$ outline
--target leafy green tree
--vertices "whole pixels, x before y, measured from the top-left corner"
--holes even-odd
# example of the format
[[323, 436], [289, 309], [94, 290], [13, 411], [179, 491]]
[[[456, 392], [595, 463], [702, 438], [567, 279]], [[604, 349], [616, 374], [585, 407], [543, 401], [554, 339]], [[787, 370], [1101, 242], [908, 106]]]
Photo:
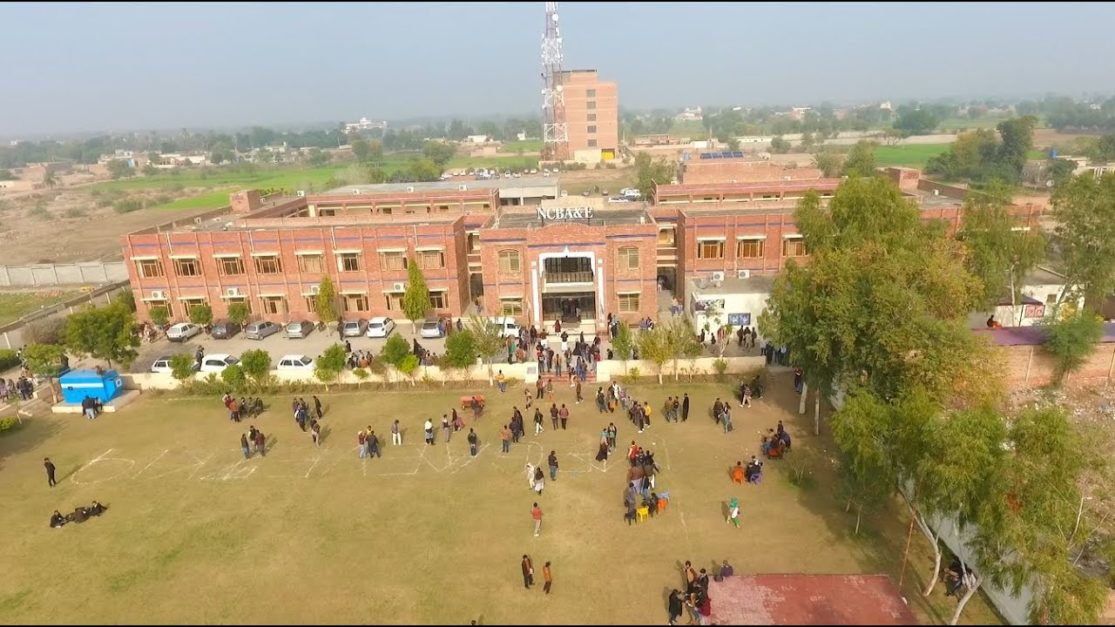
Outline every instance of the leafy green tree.
[[146, 176], [154, 176], [158, 174], [159, 170], [153, 164], [149, 162], [142, 167], [142, 173]]
[[326, 349], [315, 361], [314, 372], [316, 378], [327, 385], [337, 380], [340, 374], [344, 370], [345, 364], [345, 351], [343, 345], [337, 344], [333, 344]]
[[703, 354], [703, 347], [693, 331], [693, 322], [686, 316], [673, 316], [658, 324], [655, 329], [662, 328], [666, 333], [673, 366], [675, 381], [677, 381], [679, 373], [678, 363], [680, 359], [693, 359]]
[[107, 167], [110, 174], [113, 179], [118, 179], [134, 175], [134, 170], [123, 160], [115, 159], [107, 162]]
[[243, 370], [256, 384], [261, 385], [265, 383], [270, 377], [270, 373], [272, 362], [270, 354], [266, 351], [259, 349], [251, 349], [243, 353], [240, 358], [240, 365]]
[[770, 143], [770, 152], [776, 154], [784, 154], [790, 152], [792, 145], [780, 135], [773, 138]]
[[363, 368], [358, 367], [353, 370], [353, 375], [358, 379], [357, 388], [359, 389], [362, 383], [370, 376], [370, 372]]
[[29, 344], [23, 347], [23, 357], [29, 370], [36, 375], [49, 378], [60, 376], [62, 359], [65, 355], [64, 347], [52, 344]]
[[412, 385], [414, 385], [414, 375], [417, 371], [419, 364], [418, 357], [412, 353], [408, 353], [397, 367], [397, 370], [408, 378]]
[[397, 334], [392, 334], [387, 340], [381, 349], [380, 354], [382, 361], [391, 366], [396, 367], [400, 364], [407, 354], [410, 354], [411, 350], [407, 341]]
[[1056, 364], [1053, 381], [1059, 386], [1065, 375], [1079, 369], [1096, 350], [1098, 341], [1103, 337], [1103, 319], [1088, 310], [1063, 317], [1055, 316], [1053, 321], [1046, 326], [1046, 336], [1042, 348], [1055, 358]]
[[135, 331], [135, 320], [133, 314], [120, 304], [97, 308], [91, 306], [70, 316], [67, 321], [65, 335], [67, 348], [76, 353], [107, 361], [110, 367], [114, 361], [125, 367], [129, 366], [138, 355], [135, 348], [139, 346], [140, 341]]
[[212, 323], [213, 315], [211, 307], [207, 304], [202, 304], [200, 305], [196, 305], [190, 308], [189, 315], [190, 321], [195, 324], [203, 327]]
[[415, 333], [417, 333], [417, 323], [425, 318], [431, 309], [429, 293], [422, 271], [413, 258], [408, 261], [408, 280], [402, 303], [403, 311], [411, 321]]
[[897, 116], [893, 124], [894, 129], [898, 130], [906, 137], [913, 135], [924, 135], [934, 130], [940, 124], [940, 119], [931, 111], [927, 109], [908, 107], [900, 107], [897, 112]]
[[457, 149], [455, 145], [443, 142], [433, 141], [429, 141], [423, 147], [423, 156], [438, 167], [438, 175], [446, 167], [451, 159], [455, 156]]
[[352, 151], [358, 162], [363, 162], [368, 161], [371, 153], [371, 147], [369, 142], [362, 138], [356, 138], [351, 141], [350, 144]]
[[336, 308], [337, 298], [336, 291], [331, 278], [327, 276], [323, 276], [319, 285], [318, 293], [315, 297], [315, 303], [319, 320], [325, 322], [331, 322], [338, 319], [338, 314]]
[[875, 142], [861, 140], [854, 145], [848, 156], [844, 161], [841, 172], [843, 176], [851, 176], [870, 177], [876, 175]]
[[120, 304], [133, 313], [136, 311], [135, 296], [131, 289], [125, 289], [115, 296], [115, 302]]
[[220, 375], [223, 382], [235, 391], [239, 392], [244, 390], [247, 382], [246, 376], [243, 370], [239, 364], [231, 364], [223, 369]]
[[1009, 212], [1010, 196], [1004, 188], [996, 186], [983, 193], [969, 193], [965, 202], [963, 227], [957, 236], [967, 249], [966, 266], [973, 275], [980, 279], [983, 287], [979, 302], [983, 309], [993, 308], [1007, 287], [1010, 291], [1012, 311], [1018, 298], [1025, 275], [1045, 257], [1046, 242], [1042, 233], [1036, 229], [1021, 231], [1013, 230], [1017, 222]]
[[1055, 241], [1061, 252], [1070, 293], [1074, 296], [1084, 295], [1086, 308], [1094, 312], [1098, 311], [1107, 295], [1115, 289], [1115, 174], [1106, 174], [1098, 178], [1086, 176], [1074, 177], [1055, 189], [1052, 199]]
[[1014, 175], [1013, 180], [1019, 180], [1029, 152], [1033, 147], [1033, 133], [1038, 121], [1035, 116], [1026, 116], [1000, 122], [996, 127], [1000, 135], [1001, 141], [997, 157], [997, 161]]
[[828, 177], [835, 177], [841, 175], [844, 158], [842, 155], [832, 150], [821, 150], [815, 156], [817, 168], [822, 171], [823, 176]]
[[636, 337], [636, 341], [641, 358], [653, 362], [656, 366], [659, 385], [663, 383], [663, 366], [673, 358], [675, 354], [669, 332], [664, 325], [657, 325], [653, 328], [641, 330]]
[[160, 327], [166, 326], [169, 323], [170, 313], [168, 308], [164, 306], [152, 306], [149, 311], [149, 315], [153, 324]]
[[193, 378], [196, 372], [196, 361], [190, 354], [184, 353], [180, 353], [171, 357], [170, 364], [172, 377], [176, 380], [183, 381]]
[[494, 385], [493, 372], [493, 359], [505, 346], [504, 340], [498, 328], [485, 318], [477, 316], [471, 316], [466, 323], [466, 329], [472, 335], [477, 354], [485, 360], [488, 366], [489, 385]]
[[228, 310], [228, 320], [239, 325], [244, 325], [248, 320], [250, 316], [250, 311], [245, 303], [241, 302], [234, 302], [229, 305]]
[[413, 160], [408, 164], [407, 171], [408, 176], [414, 181], [434, 181], [438, 180], [444, 170], [430, 159], [423, 158]]
[[446, 348], [445, 355], [447, 364], [456, 369], [466, 369], [475, 364], [478, 356], [475, 339], [468, 329], [450, 334], [446, 340]]
[[617, 329], [615, 337], [611, 341], [611, 345], [615, 356], [624, 362], [624, 370], [626, 375], [627, 361], [632, 357], [632, 351], [635, 346], [635, 342], [628, 324], [622, 321], [617, 324]]
[[364, 175], [365, 182], [369, 184], [381, 184], [387, 182], [388, 176], [380, 165], [368, 164], [365, 170]]
[[647, 153], [641, 152], [635, 155], [634, 163], [637, 181], [636, 186], [643, 199], [650, 199], [654, 197], [656, 185], [663, 184], [670, 184], [674, 178], [676, 167], [674, 163], [661, 159], [655, 160]]

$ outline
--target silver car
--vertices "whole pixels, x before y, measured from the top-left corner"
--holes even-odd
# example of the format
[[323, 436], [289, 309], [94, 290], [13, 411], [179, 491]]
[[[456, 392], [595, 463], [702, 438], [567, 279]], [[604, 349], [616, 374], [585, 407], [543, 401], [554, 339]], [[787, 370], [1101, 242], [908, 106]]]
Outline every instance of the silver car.
[[344, 320], [342, 323], [342, 333], [344, 337], [358, 337], [363, 334], [367, 323], [362, 319], [357, 319], [355, 320]]
[[268, 336], [278, 332], [281, 327], [273, 322], [265, 321], [251, 323], [246, 327], [244, 332], [247, 339], [261, 340]]
[[291, 321], [285, 327], [285, 333], [287, 338], [292, 339], [302, 339], [308, 336], [314, 329], [313, 323], [306, 321]]

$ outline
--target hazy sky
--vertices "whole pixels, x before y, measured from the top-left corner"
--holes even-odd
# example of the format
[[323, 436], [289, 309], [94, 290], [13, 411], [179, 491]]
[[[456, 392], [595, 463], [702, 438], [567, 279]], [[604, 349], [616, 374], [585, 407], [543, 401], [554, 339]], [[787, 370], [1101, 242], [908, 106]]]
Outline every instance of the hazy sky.
[[[539, 46], [544, 20], [544, 3], [337, 4], [1, 4], [0, 134], [94, 130], [224, 126], [440, 115], [520, 114], [539, 110], [540, 71]], [[718, 104], [781, 104], [923, 98], [1115, 91], [1115, 4], [824, 4], [566, 3], [559, 5], [567, 68], [597, 68], [605, 79], [618, 81], [621, 107], [642, 108]]]

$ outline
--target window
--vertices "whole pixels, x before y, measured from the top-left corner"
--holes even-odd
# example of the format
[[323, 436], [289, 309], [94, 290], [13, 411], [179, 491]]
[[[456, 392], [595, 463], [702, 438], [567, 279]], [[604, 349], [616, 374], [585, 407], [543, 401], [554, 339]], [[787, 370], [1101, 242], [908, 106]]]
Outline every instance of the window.
[[480, 251], [479, 233], [473, 232], [467, 234], [467, 252], [471, 254], [472, 253], [476, 253]]
[[500, 274], [516, 274], [520, 272], [520, 255], [518, 251], [514, 250], [504, 250], [499, 252], [498, 259]]
[[136, 263], [137, 270], [140, 276], [145, 278], [160, 277], [164, 276], [164, 269], [161, 261], [157, 259], [151, 259], [149, 260], [137, 260]]
[[597, 147], [597, 140], [595, 139], [589, 139], [587, 142], [588, 147]]
[[587, 89], [586, 92], [586, 97], [588, 98], [592, 98], [596, 97], [596, 89]]
[[200, 276], [201, 272], [200, 265], [197, 259], [175, 259], [173, 261], [175, 269], [175, 273], [179, 276]]
[[587, 132], [591, 134], [597, 133], [597, 129], [596, 125], [589, 125], [587, 128]]
[[269, 255], [265, 256], [258, 256], [254, 258], [256, 271], [261, 274], [278, 274], [282, 272], [282, 268], [281, 261], [277, 255]]
[[229, 307], [235, 304], [241, 304], [245, 306], [249, 314], [253, 312], [251, 300], [244, 297], [232, 297], [227, 299], [227, 303]]
[[148, 300], [147, 305], [149, 314], [157, 309], [162, 309], [167, 311], [168, 319], [173, 318], [173, 310], [169, 302], [165, 300]]
[[738, 240], [737, 246], [737, 257], [743, 259], [751, 259], [764, 257], [764, 240], [760, 238], [746, 238]]
[[805, 245], [802, 236], [785, 237], [783, 244], [783, 256], [790, 257], [798, 257], [806, 255]]
[[672, 227], [668, 228], [659, 229], [657, 242], [659, 246], [670, 247], [676, 246], [676, 233], [675, 228]]
[[419, 251], [418, 258], [419, 267], [423, 269], [441, 269], [445, 267], [445, 256], [443, 251], [438, 250], [434, 251]]
[[447, 308], [447, 291], [429, 291], [429, 298], [430, 306], [434, 309], [443, 309]]
[[319, 254], [312, 255], [297, 255], [298, 265], [298, 271], [305, 273], [324, 273], [323, 255]]
[[587, 121], [590, 122], [596, 122], [597, 120], [597, 114], [595, 113], [589, 113], [591, 114], [587, 114]]
[[520, 298], [501, 298], [501, 315], [506, 316], [519, 316], [523, 315], [523, 300]]
[[705, 240], [703, 241], [698, 241], [697, 256], [698, 259], [724, 259], [725, 245], [723, 240]]
[[239, 257], [223, 257], [218, 259], [218, 268], [220, 276], [232, 276], [243, 275], [245, 271], [243, 260]]
[[625, 247], [619, 249], [619, 270], [637, 270], [639, 267], [639, 249], [636, 247]]
[[360, 270], [360, 253], [356, 252], [347, 252], [343, 253], [338, 253], [338, 270], [342, 272], [355, 272]]
[[191, 298], [182, 300], [186, 316], [188, 317], [192, 309], [196, 307], [206, 305], [206, 301], [202, 298]]
[[619, 304], [619, 312], [624, 313], [635, 313], [639, 311], [640, 299], [640, 294], [636, 292], [637, 293], [622, 293], [618, 294]]
[[380, 252], [382, 266], [383, 270], [392, 271], [407, 270], [407, 258], [403, 252]]
[[263, 296], [261, 299], [264, 313], [275, 314], [283, 314], [287, 313], [287, 309], [286, 298], [281, 296]]
[[306, 308], [309, 313], [317, 313], [318, 310], [317, 305], [317, 300], [316, 296], [308, 296], [304, 297]]
[[343, 311], [348, 312], [354, 311], [357, 312], [369, 311], [369, 304], [368, 297], [363, 294], [347, 294], [343, 296]]
[[405, 293], [399, 292], [391, 292], [385, 294], [387, 307], [387, 310], [392, 311], [402, 311], [402, 300]]
[[595, 110], [596, 108], [596, 102], [591, 100], [587, 102], [587, 109], [590, 110]]

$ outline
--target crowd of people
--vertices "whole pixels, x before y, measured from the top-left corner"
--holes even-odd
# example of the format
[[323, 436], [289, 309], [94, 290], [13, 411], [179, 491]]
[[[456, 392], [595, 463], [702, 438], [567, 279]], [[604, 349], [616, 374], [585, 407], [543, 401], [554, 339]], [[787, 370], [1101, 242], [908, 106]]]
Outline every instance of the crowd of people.
[[33, 399], [34, 383], [29, 374], [20, 374], [19, 379], [0, 379], [0, 399], [11, 401], [19, 400], [26, 401]]
[[241, 397], [237, 399], [230, 393], [226, 391], [222, 397], [222, 402], [226, 408], [230, 421], [235, 422], [239, 422], [245, 418], [256, 418], [264, 412], [265, 408], [264, 404], [261, 398], [255, 397]]
[[81, 506], [76, 507], [73, 512], [63, 515], [56, 509], [51, 516], [49, 524], [51, 528], [60, 528], [69, 523], [80, 523], [84, 522], [90, 518], [101, 515], [108, 508], [95, 500], [89, 507]]

